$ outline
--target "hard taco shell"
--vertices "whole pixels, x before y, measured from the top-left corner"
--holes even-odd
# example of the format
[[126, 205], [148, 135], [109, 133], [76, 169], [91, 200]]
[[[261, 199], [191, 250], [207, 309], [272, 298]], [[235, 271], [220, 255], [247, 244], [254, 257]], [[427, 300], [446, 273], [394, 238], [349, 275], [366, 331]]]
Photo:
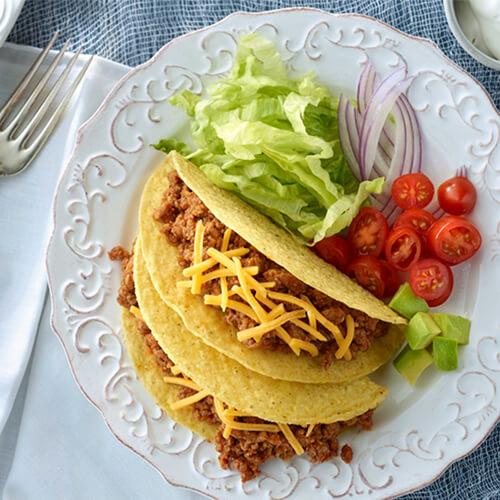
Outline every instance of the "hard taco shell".
[[197, 434], [210, 441], [215, 439], [216, 432], [219, 426], [200, 421], [196, 419], [191, 408], [187, 407], [175, 410], [171, 409], [170, 405], [178, 400], [177, 393], [178, 395], [179, 386], [167, 384], [163, 381], [163, 373], [155, 362], [152, 355], [147, 352], [147, 346], [142, 335], [138, 331], [135, 318], [126, 308], [122, 308], [122, 322], [124, 330], [124, 335], [126, 347], [131, 359], [138, 377], [146, 389], [154, 398], [159, 406], [175, 421], [191, 430]]
[[331, 384], [307, 384], [274, 379], [249, 370], [234, 360], [208, 345], [187, 329], [178, 315], [162, 301], [154, 287], [141, 254], [141, 243], [139, 239], [135, 245], [134, 264], [134, 280], [137, 297], [142, 316], [160, 345], [170, 358], [184, 373], [201, 387], [230, 406], [268, 421], [301, 425], [308, 425], [312, 423], [328, 423], [350, 419], [378, 406], [387, 396], [388, 390], [363, 377], [347, 383]]
[[[186, 327], [208, 345], [252, 370], [266, 376], [278, 379], [307, 383], [337, 383], [356, 379], [373, 372], [388, 361], [403, 343], [402, 327], [397, 324], [404, 324], [405, 320], [333, 267], [320, 259], [308, 249], [297, 243], [291, 236], [230, 193], [220, 190], [209, 182], [198, 169], [173, 151], [149, 179], [142, 194], [139, 217], [139, 231], [144, 258], [153, 283], [161, 299], [181, 317]], [[356, 359], [349, 361], [335, 359], [329, 369], [324, 369], [319, 356], [315, 358], [303, 354], [297, 357], [292, 353], [245, 348], [237, 339], [235, 328], [226, 323], [220, 310], [205, 305], [201, 296], [191, 294], [187, 289], [177, 287], [177, 282], [185, 279], [177, 262], [178, 249], [168, 244], [164, 235], [160, 231], [161, 224], [153, 218], [154, 210], [160, 206], [163, 193], [168, 187], [167, 172], [173, 168], [177, 169], [183, 179], [221, 220], [270, 258], [287, 269], [300, 279], [338, 300], [383, 320], [396, 323], [385, 336], [374, 339], [368, 352], [356, 352]]]

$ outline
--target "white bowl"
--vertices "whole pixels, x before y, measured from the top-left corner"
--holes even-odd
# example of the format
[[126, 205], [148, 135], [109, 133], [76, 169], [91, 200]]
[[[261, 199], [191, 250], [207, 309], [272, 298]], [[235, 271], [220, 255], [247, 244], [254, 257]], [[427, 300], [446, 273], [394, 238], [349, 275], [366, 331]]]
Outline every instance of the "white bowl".
[[7, 37], [19, 15], [24, 3], [24, 0], [0, 0], [0, 47]]
[[496, 70], [500, 70], [500, 60], [488, 54], [472, 42], [474, 30], [473, 23], [465, 25], [467, 21], [464, 16], [460, 16], [459, 10], [457, 6], [460, 2], [464, 3], [464, 0], [444, 0], [445, 11], [448, 23], [451, 30], [458, 41], [463, 48], [478, 61], [487, 66]]

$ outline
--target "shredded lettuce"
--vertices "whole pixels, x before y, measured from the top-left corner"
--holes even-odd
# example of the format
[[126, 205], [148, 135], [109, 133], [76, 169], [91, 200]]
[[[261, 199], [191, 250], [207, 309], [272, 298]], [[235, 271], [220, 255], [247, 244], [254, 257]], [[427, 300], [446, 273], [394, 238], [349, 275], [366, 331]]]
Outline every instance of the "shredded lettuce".
[[283, 60], [270, 41], [256, 33], [241, 37], [233, 65], [228, 77], [209, 86], [207, 99], [186, 90], [171, 97], [171, 104], [182, 107], [191, 118], [191, 134], [196, 150], [192, 151], [185, 144], [173, 139], [162, 140], [155, 147], [166, 152], [176, 149], [200, 168], [217, 186], [231, 191], [283, 227], [303, 243], [312, 244], [347, 227], [371, 193], [380, 194], [384, 186], [384, 178], [359, 183], [349, 168], [340, 147], [337, 128], [337, 114], [338, 100], [333, 98], [325, 87], [316, 82], [312, 73], [297, 79], [289, 79]]

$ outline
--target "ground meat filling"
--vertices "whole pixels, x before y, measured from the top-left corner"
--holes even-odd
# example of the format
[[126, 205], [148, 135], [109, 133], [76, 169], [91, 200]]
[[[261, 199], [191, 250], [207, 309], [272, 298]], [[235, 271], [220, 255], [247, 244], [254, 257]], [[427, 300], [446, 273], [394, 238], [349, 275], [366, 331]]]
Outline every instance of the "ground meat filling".
[[[283, 434], [275, 433], [232, 430], [228, 439], [223, 437], [224, 428], [216, 412], [212, 395], [190, 405], [196, 419], [214, 425], [219, 425], [215, 440], [216, 449], [219, 454], [219, 461], [222, 468], [227, 469], [231, 468], [239, 470], [243, 483], [260, 475], [259, 466], [270, 458], [290, 459], [296, 454]], [[348, 421], [329, 424], [316, 424], [307, 437], [307, 428], [291, 425], [291, 430], [313, 462], [324, 462], [338, 455], [338, 435], [346, 428], [359, 425], [365, 430], [371, 430], [373, 409]], [[120, 305], [127, 308], [137, 305], [133, 275], [133, 251], [129, 253], [121, 247], [114, 247], [108, 254], [111, 260], [121, 260], [122, 276], [117, 300]], [[144, 321], [136, 317], [136, 321], [139, 331], [144, 338], [148, 349], [154, 360], [165, 376], [174, 376], [171, 369], [174, 364], [160, 346]], [[180, 385], [178, 398], [183, 399], [195, 394], [196, 390]], [[343, 445], [340, 456], [348, 464], [352, 459], [352, 449], [347, 445]], [[240, 417], [236, 419], [248, 423], [270, 423], [255, 417]]]
[[[352, 316], [356, 324], [354, 339], [351, 345], [351, 352], [364, 351], [370, 349], [372, 338], [385, 335], [388, 325], [359, 311], [351, 309], [343, 304], [308, 286], [283, 268], [270, 260], [253, 247], [247, 244], [239, 235], [233, 234], [228, 249], [243, 247], [249, 248], [249, 253], [240, 258], [243, 266], [258, 266], [260, 273], [254, 277], [260, 281], [273, 281], [277, 284], [272, 290], [297, 296], [306, 295], [314, 305], [327, 319], [336, 324], [345, 336], [345, 318], [348, 313]], [[165, 234], [167, 241], [179, 249], [178, 262], [184, 268], [193, 265], [193, 250], [196, 224], [200, 219], [205, 226], [204, 243], [205, 252], [210, 247], [220, 248], [226, 227], [213, 215], [199, 198], [184, 183], [174, 170], [168, 173], [169, 188], [164, 192], [161, 205], [155, 211], [154, 218], [162, 223], [161, 232]], [[320, 325], [319, 329], [329, 340], [325, 342], [314, 339], [293, 324], [288, 323], [283, 326], [292, 337], [308, 341], [314, 344], [323, 356], [323, 364], [326, 370], [330, 365], [338, 346], [330, 333]], [[249, 348], [259, 348], [291, 352], [288, 346], [273, 331], [263, 335], [260, 341], [250, 340], [243, 342]], [[224, 314], [226, 322], [241, 330], [255, 326], [255, 322], [244, 314], [228, 308]], [[202, 294], [220, 294], [220, 286], [218, 280], [213, 280], [202, 284]], [[236, 283], [235, 278], [228, 278], [229, 288]], [[292, 306], [286, 304], [286, 310], [292, 310]]]
[[[135, 293], [135, 287], [133, 273], [133, 247], [130, 253], [121, 246], [115, 246], [108, 253], [110, 260], [121, 260], [121, 265], [122, 273], [120, 286], [117, 298], [117, 302], [122, 306], [129, 309], [133, 306], [138, 307], [138, 303]], [[171, 367], [175, 365], [161, 348], [146, 323], [139, 318], [135, 317], [136, 324], [138, 328], [139, 333], [144, 337], [147, 347], [153, 356], [157, 364], [164, 373], [168, 376], [172, 376]]]
[[[240, 472], [243, 482], [253, 479], [259, 475], [259, 466], [268, 459], [276, 457], [287, 461], [294, 456], [295, 452], [283, 434], [278, 433], [243, 431], [233, 430], [228, 439], [223, 438], [224, 425], [218, 429], [215, 441], [221, 467], [225, 469], [234, 468]], [[306, 436], [307, 428], [290, 424], [290, 428], [312, 462], [325, 462], [338, 455], [339, 448], [338, 437], [341, 432], [348, 427], [359, 425], [363, 420], [366, 429], [368, 422], [371, 429], [372, 409], [361, 416], [346, 422], [338, 422], [330, 424], [319, 424], [315, 425], [310, 435]], [[340, 456], [348, 464], [352, 459], [352, 450], [349, 445], [343, 445]], [[241, 420], [255, 423], [264, 421], [253, 418], [246, 418]]]

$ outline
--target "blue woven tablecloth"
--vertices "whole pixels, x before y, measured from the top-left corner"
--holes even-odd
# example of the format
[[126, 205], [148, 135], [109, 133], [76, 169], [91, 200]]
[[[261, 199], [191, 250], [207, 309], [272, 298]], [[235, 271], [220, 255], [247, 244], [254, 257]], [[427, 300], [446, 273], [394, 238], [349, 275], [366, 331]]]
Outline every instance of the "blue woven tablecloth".
[[[500, 73], [482, 66], [463, 50], [448, 29], [442, 0], [334, 0], [288, 1], [284, 0], [264, 1], [210, 0], [206, 1], [179, 0], [27, 0], [8, 40], [12, 42], [43, 47], [57, 28], [62, 32], [61, 39], [73, 38], [72, 48], [83, 46], [85, 52], [92, 53], [132, 66], [145, 62], [168, 41], [182, 34], [211, 24], [236, 11], [261, 11], [296, 6], [305, 6], [318, 8], [333, 12], [357, 12], [375, 17], [407, 33], [428, 38], [436, 42], [444, 53], [479, 80], [491, 95], [497, 107], [500, 108]], [[403, 497], [409, 499], [463, 499], [467, 498], [500, 499], [500, 426], [497, 427], [481, 447], [466, 458], [453, 465], [435, 482], [424, 489]]]

